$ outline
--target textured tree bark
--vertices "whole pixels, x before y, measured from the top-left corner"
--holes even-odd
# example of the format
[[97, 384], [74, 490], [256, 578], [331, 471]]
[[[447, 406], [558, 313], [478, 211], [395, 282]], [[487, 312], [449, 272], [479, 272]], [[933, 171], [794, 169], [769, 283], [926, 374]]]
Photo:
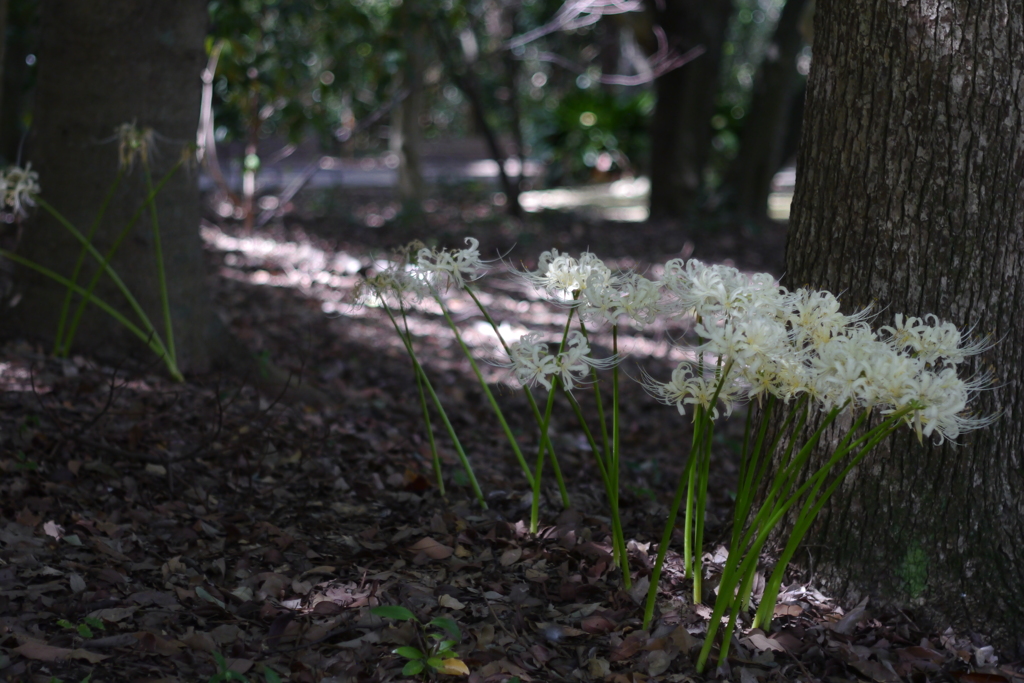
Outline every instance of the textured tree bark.
[[997, 344], [975, 363], [975, 372], [991, 365], [998, 378], [995, 387], [981, 395], [980, 412], [1002, 414], [993, 427], [961, 438], [962, 445], [918, 446], [909, 430], [865, 460], [826, 509], [808, 543], [818, 577], [852, 598], [861, 593], [919, 608], [918, 614], [940, 628], [950, 623], [990, 635], [1005, 647], [1024, 646], [1024, 535], [1024, 316], [1024, 54], [1024, 17], [1019, 4], [997, 0], [819, 0], [815, 22], [815, 54], [809, 82], [798, 179], [791, 220], [785, 285], [826, 288], [841, 295], [848, 312], [873, 302], [883, 321], [902, 311], [913, 316], [933, 313], [979, 335], [992, 334]]
[[740, 134], [739, 153], [732, 164], [726, 183], [735, 192], [734, 205], [739, 216], [757, 221], [767, 219], [767, 204], [773, 178], [784, 162], [783, 155], [788, 115], [800, 91], [800, 76], [797, 70], [796, 59], [805, 42], [799, 27], [811, 0], [787, 0], [755, 80], [749, 111]]
[[[159, 135], [150, 157], [155, 181], [169, 169], [195, 139], [199, 111], [207, 16], [206, 3], [199, 0], [151, 2], [147, 0], [46, 0], [41, 7], [42, 20], [34, 130], [26, 158], [39, 173], [43, 197], [85, 234], [118, 171], [118, 143], [112, 139], [117, 125], [134, 121], [140, 129], [150, 127]], [[199, 227], [200, 207], [195, 168], [183, 168], [168, 182], [156, 201], [162, 239], [179, 365], [183, 370], [205, 371], [223, 348], [223, 333], [208, 300]], [[160, 332], [164, 334], [156, 276], [152, 226], [147, 211], [124, 242], [112, 263]], [[53, 282], [22, 269], [22, 302], [9, 311], [7, 331], [53, 340], [65, 289]], [[80, 244], [43, 211], [37, 211], [19, 250], [25, 256], [65, 276], [71, 275]], [[88, 309], [77, 338], [77, 348], [110, 356], [141, 350], [142, 344], [100, 310]], [[103, 254], [147, 195], [139, 161], [117, 190], [94, 242]], [[104, 277], [98, 290], [100, 297], [135, 319], [110, 281]], [[87, 283], [96, 263], [89, 258], [79, 282]]]
[[703, 187], [703, 172], [708, 158], [712, 137], [711, 118], [714, 113], [724, 39], [732, 6], [731, 0], [651, 0], [654, 22], [664, 30], [670, 46], [682, 54], [698, 46], [704, 46], [704, 53], [692, 62], [655, 79], [657, 99], [650, 127], [651, 145], [650, 175], [651, 179], [650, 213], [652, 217], [681, 217], [694, 208]]

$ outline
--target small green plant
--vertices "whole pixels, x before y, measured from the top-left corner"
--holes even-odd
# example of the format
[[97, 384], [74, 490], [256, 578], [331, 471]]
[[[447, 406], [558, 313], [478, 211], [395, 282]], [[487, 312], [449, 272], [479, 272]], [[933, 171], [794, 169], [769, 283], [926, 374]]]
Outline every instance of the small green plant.
[[453, 649], [461, 640], [461, 632], [456, 622], [450, 618], [436, 617], [426, 624], [421, 624], [411, 611], [401, 606], [380, 606], [371, 608], [371, 613], [377, 616], [398, 621], [410, 621], [417, 624], [421, 647], [403, 646], [396, 648], [393, 653], [407, 660], [401, 672], [406, 676], [415, 676], [425, 672], [431, 672], [452, 675], [469, 675], [469, 669]]
[[[64, 683], [62, 679], [56, 676], [52, 676], [47, 683]], [[80, 683], [90, 683], [92, 678], [92, 673], [89, 673], [86, 677], [81, 680]]]
[[[224, 656], [217, 652], [213, 652], [213, 656], [217, 666], [217, 672], [208, 679], [208, 683], [224, 683], [228, 681], [239, 681], [243, 683], [248, 683], [248, 678], [241, 674], [231, 670], [230, 669]], [[267, 666], [264, 666], [262, 673], [266, 683], [281, 683], [282, 680], [278, 674]]]
[[16, 461], [13, 468], [17, 471], [33, 471], [37, 470], [39, 466], [36, 462], [29, 459], [24, 452], [19, 450], [15, 456]]
[[75, 624], [65, 619], [58, 620], [57, 624], [65, 629], [77, 632], [79, 636], [86, 639], [94, 637], [94, 629], [99, 630], [106, 630], [102, 620], [94, 617], [86, 617], [81, 623]]

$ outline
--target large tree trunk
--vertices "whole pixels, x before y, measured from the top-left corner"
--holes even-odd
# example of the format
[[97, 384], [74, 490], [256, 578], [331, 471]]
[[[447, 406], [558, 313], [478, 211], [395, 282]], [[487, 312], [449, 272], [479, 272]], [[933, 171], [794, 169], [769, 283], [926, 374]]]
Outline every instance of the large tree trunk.
[[1016, 4], [987, 0], [834, 0], [818, 3], [814, 29], [816, 46], [809, 84], [784, 284], [826, 288], [841, 295], [848, 311], [873, 302], [884, 321], [901, 311], [914, 316], [933, 313], [979, 335], [991, 334], [996, 344], [974, 367], [991, 366], [999, 377], [994, 388], [980, 396], [981, 413], [1002, 415], [994, 426], [962, 438], [962, 445], [918, 446], [910, 430], [870, 456], [827, 507], [807, 545], [815, 560], [816, 575], [853, 598], [858, 592], [921, 609], [915, 613], [939, 627], [952, 623], [988, 634], [1007, 646], [1024, 634], [1024, 350], [1024, 100], [1024, 15]]
[[760, 221], [767, 219], [767, 204], [773, 178], [784, 162], [783, 153], [789, 114], [801, 91], [800, 77], [796, 62], [798, 55], [805, 43], [799, 27], [812, 0], [787, 0], [754, 82], [751, 102], [739, 139], [739, 153], [733, 162], [726, 183], [735, 193], [735, 208], [740, 217]]
[[664, 30], [670, 46], [681, 54], [699, 46], [704, 48], [703, 54], [689, 64], [660, 76], [655, 82], [657, 101], [650, 126], [651, 148], [650, 172], [651, 182], [650, 212], [652, 217], [682, 217], [695, 206], [703, 186], [703, 172], [708, 159], [712, 137], [711, 119], [715, 110], [716, 96], [719, 89], [722, 48], [732, 7], [732, 0], [651, 0], [654, 22]]
[[[43, 3], [35, 122], [27, 158], [39, 172], [43, 198], [86, 233], [118, 171], [118, 145], [112, 139], [116, 127], [128, 121], [157, 132], [157, 149], [150, 156], [155, 179], [165, 174], [195, 139], [199, 110], [207, 15], [206, 3], [199, 0], [151, 2], [147, 0], [49, 0]], [[183, 168], [168, 182], [156, 201], [163, 246], [179, 368], [201, 372], [209, 367], [223, 339], [208, 299], [199, 229], [200, 207], [195, 168]], [[112, 264], [162, 334], [163, 329], [153, 247], [154, 234], [147, 212], [124, 242]], [[53, 340], [65, 288], [51, 281], [24, 271], [22, 282], [24, 297], [5, 319], [7, 330]], [[25, 256], [65, 276], [71, 275], [80, 244], [41, 210], [26, 232], [20, 251]], [[141, 165], [137, 160], [117, 191], [94, 241], [101, 254], [106, 251], [146, 195]], [[142, 349], [141, 343], [95, 307], [88, 310], [77, 338], [78, 347], [110, 356]], [[134, 320], [116, 289], [104, 278], [97, 293]], [[90, 258], [80, 282], [87, 282], [96, 265]]]

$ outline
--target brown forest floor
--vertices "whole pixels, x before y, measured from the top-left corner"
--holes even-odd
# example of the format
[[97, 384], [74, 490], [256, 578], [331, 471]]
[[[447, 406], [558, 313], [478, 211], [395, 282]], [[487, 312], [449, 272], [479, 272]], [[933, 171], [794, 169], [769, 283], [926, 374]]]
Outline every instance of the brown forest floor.
[[[597, 477], [578, 425], [559, 416], [552, 431], [574, 505], [563, 512], [553, 486], [545, 491], [540, 535], [527, 534], [529, 497], [511, 452], [452, 338], [429, 311], [412, 316], [420, 352], [475, 466], [490, 509], [475, 506], [444, 433], [438, 432], [449, 496], [437, 493], [409, 362], [379, 309], [348, 307], [345, 296], [374, 256], [416, 237], [459, 248], [465, 235], [480, 238], [482, 253], [532, 265], [542, 249], [591, 250], [623, 267], [644, 267], [683, 255], [777, 273], [781, 270], [783, 229], [694, 232], [648, 224], [595, 223], [559, 214], [521, 226], [493, 217], [487, 203], [470, 197], [432, 206], [416, 229], [385, 222], [394, 207], [369, 195], [344, 208], [345, 219], [306, 216], [248, 237], [236, 225], [204, 226], [218, 310], [245, 345], [318, 387], [329, 401], [314, 406], [282, 401], [231, 375], [211, 375], [175, 385], [147, 360], [52, 359], [38, 346], [21, 340], [0, 349], [0, 677], [12, 681], [173, 681], [209, 681], [218, 671], [214, 654], [252, 680], [331, 681], [400, 681], [402, 661], [390, 651], [419, 638], [410, 623], [400, 627], [368, 613], [372, 604], [404, 605], [424, 620], [452, 617], [463, 632], [457, 651], [476, 681], [700, 681], [693, 665], [711, 610], [693, 601], [673, 557], [663, 578], [659, 616], [650, 632], [641, 630], [640, 592], [623, 590], [620, 573], [609, 568], [609, 526]], [[1019, 663], [998, 662], [980, 635], [921, 631], [912, 615], [834, 604], [796, 570], [771, 634], [743, 633], [718, 675], [746, 683], [792, 680], [1024, 682]], [[687, 423], [627, 380], [623, 386], [623, 515], [635, 582], [644, 585], [688, 442]], [[726, 426], [716, 444], [708, 524], [711, 582], [722, 559], [716, 542], [727, 521], [737, 427]], [[500, 274], [479, 283], [497, 319], [556, 329], [564, 319]], [[623, 341], [632, 353], [625, 369], [665, 376], [674, 362], [670, 342], [685, 330], [657, 329]], [[536, 444], [518, 393], [499, 392], [527, 454]], [[454, 302], [471, 343], [485, 344], [468, 307]], [[75, 627], [102, 622], [88, 638]]]

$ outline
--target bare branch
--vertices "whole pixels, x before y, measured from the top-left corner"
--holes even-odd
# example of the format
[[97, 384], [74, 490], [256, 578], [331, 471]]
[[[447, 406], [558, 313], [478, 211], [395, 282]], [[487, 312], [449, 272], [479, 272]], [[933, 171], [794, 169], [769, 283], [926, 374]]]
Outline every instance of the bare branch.
[[506, 43], [506, 49], [515, 49], [552, 33], [580, 28], [594, 24], [603, 16], [620, 14], [643, 10], [643, 0], [568, 0], [559, 10], [550, 22], [511, 40]]
[[[692, 61], [705, 52], [704, 46], [697, 46], [680, 55], [669, 47], [665, 33], [661, 27], [655, 26], [654, 30], [658, 43], [658, 50], [648, 58], [648, 69], [638, 75], [600, 75], [596, 79], [599, 83], [607, 85], [634, 86], [651, 82], [657, 78]], [[543, 52], [529, 56], [530, 58], [555, 64], [575, 73], [582, 74], [588, 72], [588, 68], [554, 53]]]

